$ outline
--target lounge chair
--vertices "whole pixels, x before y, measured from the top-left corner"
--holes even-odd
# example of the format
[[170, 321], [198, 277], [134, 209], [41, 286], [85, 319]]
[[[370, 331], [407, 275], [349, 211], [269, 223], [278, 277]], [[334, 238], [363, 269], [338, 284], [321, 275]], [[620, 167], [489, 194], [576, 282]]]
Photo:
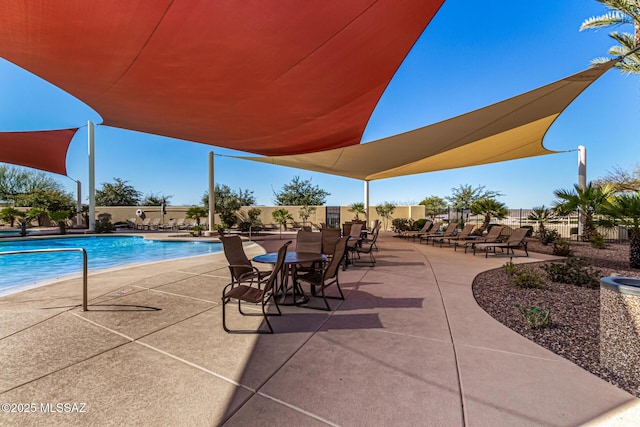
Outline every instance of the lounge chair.
[[[274, 333], [273, 329], [269, 321], [268, 316], [273, 315], [282, 315], [274, 294], [277, 279], [280, 274], [283, 267], [288, 245], [292, 242], [290, 240], [279, 249], [276, 263], [271, 274], [262, 282], [263, 288], [240, 284], [233, 281], [224, 288], [222, 294], [222, 317], [223, 329], [227, 332], [238, 332], [245, 333], [250, 332], [257, 333]], [[260, 330], [250, 331], [233, 331], [227, 328], [226, 323], [226, 313], [225, 306], [233, 299], [238, 300], [238, 309], [241, 315], [248, 315], [242, 311], [241, 304], [243, 301], [253, 304], [261, 304], [262, 314], [270, 332]], [[266, 306], [270, 299], [272, 299], [278, 313], [267, 313]]]
[[470, 248], [474, 249], [476, 244], [483, 243], [497, 243], [501, 242], [501, 235], [506, 226], [493, 226], [489, 231], [486, 236], [477, 238], [473, 240], [465, 242], [464, 244], [465, 250], [465, 254], [467, 251]]
[[[442, 238], [437, 240], [440, 244], [441, 248], [446, 240], [448, 245], [451, 245], [451, 242], [454, 241], [456, 242], [461, 241], [468, 239], [471, 235], [476, 226], [476, 225], [471, 223], [467, 223], [460, 232], [454, 235]], [[435, 245], [435, 240], [434, 243]]]
[[427, 241], [431, 238], [435, 236], [442, 236], [443, 232], [440, 229], [442, 225], [442, 221], [435, 221], [429, 232], [420, 234], [419, 236], [420, 240], [420, 243], [423, 239]]
[[475, 255], [476, 250], [483, 250], [485, 253], [485, 257], [488, 257], [488, 253], [491, 251], [496, 255], [496, 249], [499, 248], [504, 252], [506, 248], [506, 252], [507, 256], [510, 252], [513, 257], [515, 254], [514, 249], [519, 248], [523, 249], [528, 258], [527, 243], [525, 238], [529, 230], [528, 228], [516, 228], [505, 242], [497, 243], [479, 243], [474, 246], [473, 254]]
[[420, 230], [410, 230], [401, 232], [400, 237], [407, 238], [412, 237], [415, 241], [415, 238], [425, 234], [429, 232], [436, 229], [435, 226], [439, 227], [441, 223], [436, 221], [435, 225], [432, 221], [426, 221], [423, 226]]
[[[306, 305], [305, 307], [314, 308], [330, 311], [331, 309], [327, 299], [336, 299], [345, 300], [344, 296], [340, 287], [338, 278], [339, 266], [342, 261], [348, 239], [347, 237], [342, 237], [335, 243], [333, 251], [334, 255], [332, 259], [326, 267], [322, 269], [313, 271], [302, 275], [297, 275], [297, 280], [309, 283], [311, 287], [311, 292], [312, 296], [318, 296], [317, 293], [320, 289], [320, 295], [324, 300], [325, 308]], [[325, 292], [325, 288], [335, 285], [339, 293], [339, 296], [327, 296]]]
[[457, 229], [458, 224], [454, 222], [450, 222], [444, 232], [440, 233], [436, 232], [437, 233], [429, 233], [420, 237], [420, 243], [424, 238], [427, 242], [431, 239], [434, 246], [436, 240], [438, 240], [450, 237], [454, 235]]

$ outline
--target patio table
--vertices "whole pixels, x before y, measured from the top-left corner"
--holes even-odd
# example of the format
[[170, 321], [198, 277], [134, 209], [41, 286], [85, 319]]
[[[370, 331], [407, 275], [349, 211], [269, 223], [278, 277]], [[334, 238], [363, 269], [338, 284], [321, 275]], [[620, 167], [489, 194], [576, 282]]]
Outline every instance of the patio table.
[[[297, 280], [296, 273], [296, 265], [317, 262], [323, 262], [327, 260], [326, 255], [318, 253], [302, 252], [291, 251], [286, 253], [283, 268], [283, 272], [279, 286], [281, 299], [277, 304], [286, 305], [299, 305], [308, 302], [309, 298], [304, 292]], [[277, 252], [273, 252], [256, 256], [251, 260], [260, 263], [275, 264], [278, 256]], [[292, 285], [287, 285], [291, 277]]]

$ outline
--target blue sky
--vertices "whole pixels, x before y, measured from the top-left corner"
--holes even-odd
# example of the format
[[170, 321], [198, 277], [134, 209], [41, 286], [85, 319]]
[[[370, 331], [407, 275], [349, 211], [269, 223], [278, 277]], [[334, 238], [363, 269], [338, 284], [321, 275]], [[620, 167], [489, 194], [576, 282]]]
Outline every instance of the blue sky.
[[[585, 69], [593, 58], [603, 56], [614, 41], [608, 37], [608, 30], [578, 32], [580, 25], [586, 18], [605, 12], [603, 6], [594, 0], [543, 0], [534, 2], [447, 0], [405, 60], [374, 111], [363, 137], [365, 142], [441, 121], [534, 89]], [[226, 155], [247, 154], [231, 150], [102, 126], [96, 126], [96, 184], [113, 181], [114, 176], [126, 180], [141, 192], [170, 195], [172, 205], [198, 204], [207, 187], [208, 152]], [[546, 135], [545, 146], [552, 150], [573, 150], [583, 144], [587, 149], [587, 180], [597, 179], [616, 166], [628, 169], [639, 161], [637, 124], [640, 114], [640, 78], [624, 76], [617, 70], [611, 70], [583, 93], [557, 120]], [[459, 185], [481, 185], [504, 194], [499, 200], [511, 208], [525, 208], [552, 203], [554, 189], [572, 187], [577, 181], [577, 152], [571, 152], [487, 165], [370, 182], [370, 200], [373, 205], [388, 201], [398, 204], [414, 204], [431, 195], [446, 197]], [[72, 97], [5, 61], [0, 59], [0, 131], [54, 129], [84, 126], [73, 139], [67, 158], [68, 178], [55, 175], [68, 190], [75, 193], [75, 179], [81, 180], [86, 191], [88, 178], [86, 122], [100, 123], [100, 115]], [[273, 194], [297, 175], [330, 192], [327, 205], [346, 205], [363, 200], [363, 183], [357, 180], [216, 156], [215, 182], [253, 191], [259, 205], [273, 205]]]

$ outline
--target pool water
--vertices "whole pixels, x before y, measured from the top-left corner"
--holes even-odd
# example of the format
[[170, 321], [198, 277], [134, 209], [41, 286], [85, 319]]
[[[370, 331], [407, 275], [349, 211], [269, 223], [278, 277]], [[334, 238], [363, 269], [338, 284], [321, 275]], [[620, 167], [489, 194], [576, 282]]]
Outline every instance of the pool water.
[[[221, 243], [203, 242], [183, 242], [148, 240], [138, 236], [85, 236], [45, 239], [29, 239], [17, 241], [0, 241], [0, 252], [58, 248], [83, 248], [87, 251], [89, 271], [122, 266], [135, 263], [174, 259], [220, 252], [222, 248]], [[59, 252], [57, 253], [43, 253], [0, 256], [0, 295], [15, 291], [16, 289], [43, 281], [47, 281], [72, 274], [82, 272], [82, 254], [78, 252]]]

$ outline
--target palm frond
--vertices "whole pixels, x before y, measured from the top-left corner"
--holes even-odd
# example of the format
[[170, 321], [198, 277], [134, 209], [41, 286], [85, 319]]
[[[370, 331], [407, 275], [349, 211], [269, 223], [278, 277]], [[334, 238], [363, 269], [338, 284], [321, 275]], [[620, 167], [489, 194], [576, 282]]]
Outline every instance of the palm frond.
[[637, 0], [597, 0], [601, 3], [612, 9], [619, 11], [629, 16], [635, 20], [640, 22], [640, 5]]
[[619, 11], [612, 11], [600, 16], [596, 16], [588, 18], [582, 23], [580, 27], [580, 31], [591, 29], [596, 29], [613, 26], [617, 26], [627, 24], [633, 24], [632, 18]]
[[627, 33], [611, 32], [610, 37], [617, 41], [622, 46], [626, 49], [625, 53], [635, 48], [635, 42], [634, 37], [631, 33]]

